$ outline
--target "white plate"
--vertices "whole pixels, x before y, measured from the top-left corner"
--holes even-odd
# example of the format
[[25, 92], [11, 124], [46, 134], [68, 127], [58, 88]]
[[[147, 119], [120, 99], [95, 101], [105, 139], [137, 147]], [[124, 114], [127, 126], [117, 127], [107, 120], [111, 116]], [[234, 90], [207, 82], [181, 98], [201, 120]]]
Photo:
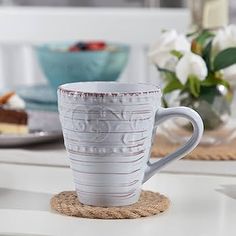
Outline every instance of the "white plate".
[[55, 140], [59, 140], [62, 138], [62, 134], [58, 113], [54, 112], [36, 111], [30, 111], [29, 113], [28, 111], [29, 117], [29, 132], [28, 134], [20, 135], [12, 135], [0, 134], [0, 147], [11, 147], [22, 146], [39, 143], [57, 141]]

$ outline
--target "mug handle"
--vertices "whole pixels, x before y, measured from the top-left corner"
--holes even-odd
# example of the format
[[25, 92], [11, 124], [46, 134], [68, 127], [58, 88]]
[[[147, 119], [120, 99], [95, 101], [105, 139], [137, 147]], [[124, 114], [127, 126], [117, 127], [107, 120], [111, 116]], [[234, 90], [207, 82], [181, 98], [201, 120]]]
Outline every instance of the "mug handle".
[[156, 130], [158, 125], [163, 122], [170, 118], [179, 117], [186, 118], [192, 123], [193, 127], [193, 133], [191, 137], [184, 145], [179, 148], [174, 152], [159, 160], [152, 163], [150, 161], [150, 157], [147, 163], [147, 167], [145, 173], [143, 181], [143, 183], [147, 181], [150, 178], [157, 172], [168, 164], [173, 161], [181, 158], [192, 151], [198, 144], [199, 143], [203, 133], [204, 128], [203, 127], [203, 123], [201, 118], [198, 113], [191, 109], [187, 107], [176, 107], [172, 108], [159, 108], [157, 112], [156, 111], [153, 138], [155, 137]]

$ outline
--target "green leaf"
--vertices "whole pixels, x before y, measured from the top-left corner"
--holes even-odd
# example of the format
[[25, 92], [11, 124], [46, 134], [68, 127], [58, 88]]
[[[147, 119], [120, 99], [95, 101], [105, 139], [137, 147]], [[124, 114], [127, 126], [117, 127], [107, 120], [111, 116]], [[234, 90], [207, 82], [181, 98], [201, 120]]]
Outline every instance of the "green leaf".
[[217, 71], [228, 67], [236, 63], [236, 47], [230, 47], [232, 48], [228, 48], [218, 53], [215, 58], [213, 64], [214, 68], [214, 71]]
[[161, 72], [165, 72], [163, 73], [167, 72], [175, 74], [174, 73], [174, 72], [170, 70], [163, 68], [157, 66], [158, 71]]
[[198, 97], [200, 93], [200, 81], [196, 76], [192, 75], [190, 75], [188, 79], [188, 82], [187, 87], [188, 85], [191, 93], [194, 97]]
[[218, 85], [222, 85], [224, 86], [228, 89], [230, 89], [230, 85], [229, 82], [221, 78], [215, 78], [214, 75], [211, 74], [211, 75], [206, 78], [208, 79], [204, 79], [206, 80], [200, 82], [200, 85], [205, 87], [209, 87]]
[[210, 41], [204, 49], [202, 55], [202, 56], [205, 61], [208, 71], [211, 71], [212, 69], [211, 54], [212, 45], [212, 41]]
[[215, 35], [211, 32], [207, 30], [203, 30], [196, 38], [192, 40], [191, 47], [192, 52], [193, 52], [199, 55], [202, 55], [205, 47], [208, 43], [212, 41], [212, 39], [214, 36]]
[[176, 78], [171, 80], [170, 80], [168, 84], [164, 87], [163, 92], [165, 94], [169, 93], [176, 90], [182, 90], [184, 88], [184, 84], [183, 86], [180, 81]]
[[171, 81], [175, 79], [175, 74], [172, 72], [165, 72], [164, 74], [167, 81]]
[[198, 32], [199, 34], [199, 30], [196, 30], [192, 32], [186, 34], [186, 37], [191, 37], [197, 34]]
[[201, 34], [197, 37], [196, 38], [195, 40], [198, 44], [203, 45], [205, 44], [206, 40], [213, 37], [214, 35], [213, 33], [207, 30], [203, 30]]
[[215, 79], [217, 80], [217, 84], [223, 85], [224, 86], [229, 89], [230, 89], [230, 85], [229, 82], [223, 79]]
[[212, 76], [208, 76], [205, 80], [201, 81], [200, 84], [202, 86], [208, 87], [216, 85], [216, 79]]
[[179, 60], [183, 55], [180, 51], [174, 50], [172, 50], [170, 53], [174, 56], [178, 58]]
[[164, 108], [168, 108], [169, 107], [167, 102], [165, 98], [162, 96], [162, 103]]
[[163, 73], [163, 74], [167, 80], [167, 81], [171, 81], [177, 78], [176, 77], [176, 76], [174, 72], [170, 70], [163, 68], [157, 67], [158, 71], [162, 73]]

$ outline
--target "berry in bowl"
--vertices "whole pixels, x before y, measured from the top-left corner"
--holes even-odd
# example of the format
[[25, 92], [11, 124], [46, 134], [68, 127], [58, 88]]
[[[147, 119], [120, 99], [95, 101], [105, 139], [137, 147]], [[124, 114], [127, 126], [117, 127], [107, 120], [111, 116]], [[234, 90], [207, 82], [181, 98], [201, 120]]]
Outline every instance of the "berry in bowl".
[[80, 41], [73, 43], [60, 43], [46, 44], [35, 46], [36, 54], [40, 65], [44, 74], [52, 87], [52, 88], [56, 89], [60, 84], [83, 81], [116, 81], [127, 63], [129, 54], [129, 46], [122, 44], [107, 43], [102, 41]]
[[69, 48], [68, 50], [71, 52], [86, 51], [100, 51], [104, 50], [109, 49], [107, 46], [107, 44], [103, 41], [93, 41], [89, 42], [80, 42], [76, 43], [70, 47]]

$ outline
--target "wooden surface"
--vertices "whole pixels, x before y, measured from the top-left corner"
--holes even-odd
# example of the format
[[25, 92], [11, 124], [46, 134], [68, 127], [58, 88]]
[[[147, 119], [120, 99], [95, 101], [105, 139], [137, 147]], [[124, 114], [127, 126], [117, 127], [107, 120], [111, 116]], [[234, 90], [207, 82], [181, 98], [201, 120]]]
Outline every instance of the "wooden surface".
[[[236, 140], [235, 140], [230, 143], [226, 144], [225, 144], [206, 146], [198, 145], [198, 147], [184, 158], [184, 159], [193, 160], [202, 160], [223, 161], [231, 161], [236, 160]], [[158, 135], [155, 140], [154, 145], [152, 151], [152, 156], [158, 156], [162, 157], [165, 156], [174, 151], [181, 145], [177, 144], [174, 144], [164, 136], [162, 135]]]

